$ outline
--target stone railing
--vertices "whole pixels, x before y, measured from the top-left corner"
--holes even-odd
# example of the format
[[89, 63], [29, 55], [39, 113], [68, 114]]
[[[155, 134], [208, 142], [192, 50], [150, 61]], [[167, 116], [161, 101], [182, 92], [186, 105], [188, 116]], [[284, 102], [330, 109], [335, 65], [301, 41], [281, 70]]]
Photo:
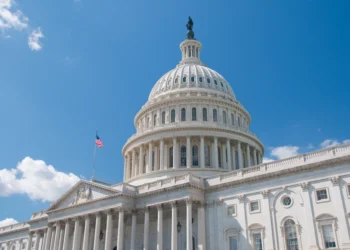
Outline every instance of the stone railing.
[[11, 231], [20, 230], [24, 229], [23, 230], [29, 227], [29, 224], [23, 223], [16, 223], [18, 224], [13, 224], [8, 226], [0, 227], [0, 234], [1, 234]]
[[130, 194], [131, 195], [135, 195], [136, 193], [136, 187], [133, 186], [126, 183], [121, 183], [119, 184], [114, 186], [113, 189], [114, 189], [121, 192], [122, 193]]
[[243, 169], [233, 171], [217, 176], [209, 177], [205, 179], [206, 186], [210, 187], [213, 186], [229, 182], [236, 181], [246, 178], [280, 171], [290, 169], [304, 165], [315, 163], [344, 156], [350, 156], [350, 144], [346, 144], [338, 146], [324, 149], [306, 154], [298, 155], [294, 157], [262, 164]]
[[170, 187], [172, 188], [177, 185], [180, 185], [188, 183], [204, 188], [204, 179], [200, 178], [201, 177], [194, 176], [191, 174], [187, 174], [183, 175], [177, 176], [174, 177], [161, 180], [142, 185], [137, 188], [137, 193], [140, 194], [149, 193], [147, 192], [155, 191]]

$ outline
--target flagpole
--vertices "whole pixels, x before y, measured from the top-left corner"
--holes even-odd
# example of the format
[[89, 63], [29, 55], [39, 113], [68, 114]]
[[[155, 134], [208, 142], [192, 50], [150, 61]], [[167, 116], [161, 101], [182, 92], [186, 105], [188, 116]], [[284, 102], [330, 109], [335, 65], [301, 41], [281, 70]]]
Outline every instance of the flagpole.
[[[95, 168], [96, 158], [97, 145], [98, 144], [94, 143], [94, 148], [93, 161], [92, 172], [91, 181], [93, 181], [94, 177]], [[96, 130], [96, 134], [97, 136], [97, 132]]]

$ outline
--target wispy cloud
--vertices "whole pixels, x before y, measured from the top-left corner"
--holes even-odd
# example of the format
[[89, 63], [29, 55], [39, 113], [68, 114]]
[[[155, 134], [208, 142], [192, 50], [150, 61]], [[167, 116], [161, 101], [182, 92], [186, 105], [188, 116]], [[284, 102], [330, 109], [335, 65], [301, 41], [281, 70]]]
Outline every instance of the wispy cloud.
[[34, 160], [30, 157], [26, 157], [19, 163], [16, 168], [6, 169], [0, 169], [0, 196], [4, 196], [6, 197], [15, 194], [26, 194], [30, 199], [44, 202], [47, 201], [53, 201], [60, 197], [63, 193], [79, 181], [79, 177], [71, 173], [58, 172], [53, 166], [47, 164], [41, 160]]
[[294, 156], [298, 154], [299, 147], [295, 146], [279, 146], [281, 147], [276, 147], [271, 149], [271, 156], [272, 156], [278, 159], [282, 159]]
[[336, 140], [332, 139], [327, 139], [323, 141], [320, 145], [321, 148], [327, 148], [335, 146], [342, 144], [345, 144], [350, 143], [350, 139], [348, 139], [341, 141]]
[[42, 49], [42, 44], [40, 43], [40, 39], [44, 37], [43, 33], [42, 32], [40, 27], [32, 31], [28, 38], [28, 44], [31, 50], [36, 51], [38, 51]]

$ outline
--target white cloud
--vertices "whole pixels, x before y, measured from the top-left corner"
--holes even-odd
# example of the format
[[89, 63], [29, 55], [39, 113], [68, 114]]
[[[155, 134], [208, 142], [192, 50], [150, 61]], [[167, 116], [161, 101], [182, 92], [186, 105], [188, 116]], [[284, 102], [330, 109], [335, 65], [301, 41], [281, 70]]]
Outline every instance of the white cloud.
[[300, 153], [298, 152], [299, 148], [300, 147], [294, 146], [282, 146], [280, 147], [276, 147], [271, 149], [271, 156], [273, 156], [277, 158], [278, 159], [282, 159], [294, 156]]
[[335, 146], [342, 144], [346, 144], [350, 143], [350, 139], [342, 140], [344, 141], [340, 142], [337, 140], [329, 139], [324, 140], [321, 144], [320, 143], [321, 148], [327, 148]]
[[12, 218], [7, 218], [1, 221], [0, 222], [0, 227], [3, 227], [18, 223], [19, 222]]
[[28, 37], [28, 44], [31, 50], [36, 51], [38, 51], [42, 49], [42, 45], [39, 40], [44, 37], [44, 36], [40, 28], [40, 27], [38, 28], [33, 30], [29, 36]]
[[266, 157], [263, 157], [263, 163], [267, 163], [269, 162], [276, 161], [274, 159]]
[[14, 194], [24, 194], [28, 195], [30, 199], [44, 201], [54, 201], [62, 195], [62, 194], [79, 181], [79, 177], [71, 173], [67, 174], [56, 170], [53, 166], [47, 164], [41, 160], [34, 160], [30, 157], [26, 157], [19, 163], [15, 169], [4, 169], [0, 170], [0, 196], [8, 196]]
[[307, 145], [307, 149], [314, 149], [314, 147], [312, 143], [310, 143]]
[[10, 29], [21, 30], [27, 28], [28, 24], [28, 18], [25, 16], [23, 14], [20, 10], [14, 10], [13, 6], [15, 4], [14, 0], [0, 0], [0, 30], [6, 30]]

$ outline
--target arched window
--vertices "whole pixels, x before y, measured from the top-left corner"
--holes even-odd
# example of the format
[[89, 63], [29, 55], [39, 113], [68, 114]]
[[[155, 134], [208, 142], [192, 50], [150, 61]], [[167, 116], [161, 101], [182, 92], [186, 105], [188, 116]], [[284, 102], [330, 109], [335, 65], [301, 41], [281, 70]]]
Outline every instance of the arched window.
[[210, 149], [208, 145], [205, 145], [204, 149], [205, 157], [205, 166], [210, 166]]
[[186, 110], [187, 109], [183, 108], [181, 110], [181, 121], [186, 121]]
[[187, 79], [186, 80], [186, 76], [185, 75], [182, 79], [183, 83], [185, 83]]
[[213, 121], [216, 122], [217, 122], [217, 110], [215, 109], [213, 109]]
[[157, 114], [155, 114], [153, 120], [153, 125], [156, 126], [157, 124]]
[[207, 83], [210, 84], [210, 78], [207, 78]]
[[144, 155], [143, 166], [143, 173], [146, 173], [146, 163], [147, 161], [146, 154]]
[[169, 150], [169, 167], [172, 168], [173, 168], [173, 147], [170, 147]]
[[186, 167], [186, 148], [187, 147], [183, 146], [181, 148], [181, 167]]
[[241, 125], [241, 121], [239, 116], [238, 118], [238, 125], [240, 128]]
[[147, 119], [146, 128], [149, 128], [150, 120], [150, 118], [148, 116]]
[[215, 85], [219, 85], [217, 83], [217, 80], [214, 80]]
[[203, 108], [202, 112], [203, 114], [203, 121], [207, 121], [207, 108]]
[[163, 111], [162, 114], [162, 124], [165, 124], [165, 111]]
[[200, 84], [201, 83], [203, 82], [203, 77], [199, 77]]
[[218, 158], [219, 168], [223, 167], [222, 166], [221, 157], [221, 150], [219, 146], [218, 148]]
[[231, 121], [232, 125], [235, 125], [234, 116], [231, 112]]
[[227, 122], [226, 111], [224, 111], [222, 112], [223, 118], [223, 123], [226, 124]]
[[175, 109], [172, 109], [171, 112], [171, 122], [175, 122]]
[[198, 145], [197, 147], [196, 145], [192, 147], [192, 166], [198, 166]]
[[296, 225], [294, 221], [290, 219], [288, 219], [284, 224], [285, 235], [286, 243], [287, 250], [299, 250]]
[[196, 108], [192, 108], [192, 121], [196, 121], [197, 119], [196, 112]]
[[191, 78], [191, 82], [194, 83], [195, 81], [195, 77], [193, 75]]

